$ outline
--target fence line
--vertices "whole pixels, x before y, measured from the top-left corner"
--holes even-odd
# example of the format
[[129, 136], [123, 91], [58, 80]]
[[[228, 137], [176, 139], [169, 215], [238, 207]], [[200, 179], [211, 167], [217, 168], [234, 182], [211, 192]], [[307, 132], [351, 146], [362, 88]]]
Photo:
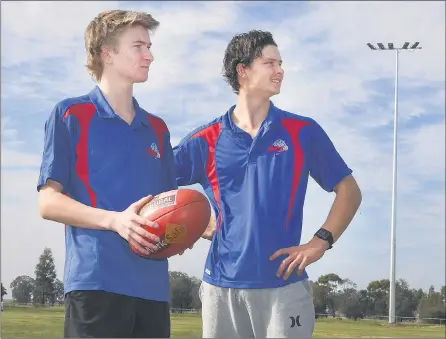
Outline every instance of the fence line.
[[[410, 317], [396, 316], [396, 322], [402, 324], [407, 323], [424, 324], [429, 323], [435, 325], [445, 326], [446, 322], [446, 319], [440, 318], [430, 318]], [[2, 302], [2, 309], [9, 307], [17, 307], [42, 308], [61, 307], [63, 303], [51, 305], [36, 305], [32, 303], [17, 303], [12, 301]], [[194, 314], [201, 315], [201, 309], [191, 309], [171, 308], [171, 313], [178, 314]], [[379, 316], [375, 315], [373, 316], [366, 316], [361, 319], [365, 320], [387, 320], [389, 316]], [[317, 313], [316, 317], [321, 319], [326, 318], [333, 318], [332, 314], [321, 313]], [[340, 319], [345, 319], [345, 317], [335, 316], [335, 318]]]

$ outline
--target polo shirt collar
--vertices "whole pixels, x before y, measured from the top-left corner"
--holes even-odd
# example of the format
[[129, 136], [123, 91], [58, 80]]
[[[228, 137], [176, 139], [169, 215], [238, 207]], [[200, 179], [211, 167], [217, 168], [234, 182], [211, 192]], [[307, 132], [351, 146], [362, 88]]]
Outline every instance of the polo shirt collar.
[[[262, 124], [261, 128], [263, 128], [266, 130], [275, 125], [279, 121], [278, 114], [278, 110], [271, 100], [270, 105], [267, 116]], [[222, 120], [222, 127], [236, 133], [244, 133], [244, 131], [237, 127], [233, 121], [232, 116], [233, 111], [237, 105], [232, 105], [229, 109], [224, 116]]]
[[[103, 118], [120, 118], [114, 111], [106, 99], [101, 90], [98, 86], [95, 86], [93, 90], [88, 94], [93, 104], [95, 105], [98, 115]], [[135, 107], [135, 114], [134, 121], [132, 122], [135, 126], [141, 124], [147, 126], [149, 125], [149, 123], [145, 116], [136, 99], [133, 96], [133, 103]]]

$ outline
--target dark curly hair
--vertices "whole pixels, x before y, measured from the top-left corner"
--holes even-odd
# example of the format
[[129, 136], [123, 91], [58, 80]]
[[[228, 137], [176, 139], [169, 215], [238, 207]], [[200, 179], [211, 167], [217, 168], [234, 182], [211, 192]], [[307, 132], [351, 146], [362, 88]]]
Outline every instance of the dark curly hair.
[[249, 66], [255, 58], [262, 56], [262, 51], [265, 46], [272, 45], [277, 46], [277, 45], [273, 38], [272, 34], [269, 32], [257, 30], [253, 30], [246, 33], [235, 35], [231, 40], [226, 49], [223, 61], [223, 75], [227, 83], [232, 87], [233, 91], [237, 94], [239, 93], [239, 85], [236, 68], [239, 63]]

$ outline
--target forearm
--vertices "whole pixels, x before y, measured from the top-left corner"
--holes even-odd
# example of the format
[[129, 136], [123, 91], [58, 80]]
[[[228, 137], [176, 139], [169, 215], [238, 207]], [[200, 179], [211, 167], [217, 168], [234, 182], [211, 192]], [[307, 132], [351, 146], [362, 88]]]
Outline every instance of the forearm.
[[84, 228], [103, 230], [111, 230], [112, 224], [113, 212], [91, 207], [83, 204], [59, 192], [50, 191], [48, 192], [41, 192], [39, 199], [39, 207], [42, 218], [65, 224], [71, 225]]
[[358, 209], [361, 203], [362, 198], [360, 190], [353, 177], [349, 177], [335, 189], [336, 196], [327, 218], [322, 228], [326, 229], [332, 233], [334, 241], [335, 243], [350, 224]]

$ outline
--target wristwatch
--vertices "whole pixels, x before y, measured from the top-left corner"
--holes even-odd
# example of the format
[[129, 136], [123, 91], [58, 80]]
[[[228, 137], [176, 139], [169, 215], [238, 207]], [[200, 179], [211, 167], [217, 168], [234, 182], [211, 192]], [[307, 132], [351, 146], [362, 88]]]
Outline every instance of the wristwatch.
[[333, 237], [331, 232], [323, 228], [320, 228], [314, 235], [322, 240], [328, 241], [329, 247], [328, 249], [331, 249], [334, 241]]

